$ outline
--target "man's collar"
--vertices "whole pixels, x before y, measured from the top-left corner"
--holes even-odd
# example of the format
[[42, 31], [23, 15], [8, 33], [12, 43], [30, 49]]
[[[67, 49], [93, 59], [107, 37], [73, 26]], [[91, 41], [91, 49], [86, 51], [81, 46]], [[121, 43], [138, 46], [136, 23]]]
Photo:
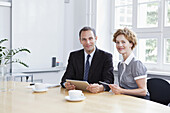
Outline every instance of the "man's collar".
[[[94, 50], [90, 55], [92, 57], [94, 54], [96, 50], [96, 46], [95, 45]], [[84, 53], [86, 57], [88, 55], [84, 49]]]

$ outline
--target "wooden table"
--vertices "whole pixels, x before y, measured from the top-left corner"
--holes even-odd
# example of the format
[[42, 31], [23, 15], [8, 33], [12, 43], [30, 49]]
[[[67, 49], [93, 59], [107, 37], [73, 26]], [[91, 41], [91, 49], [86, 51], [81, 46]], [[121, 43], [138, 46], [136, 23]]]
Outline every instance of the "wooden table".
[[87, 98], [83, 101], [77, 102], [70, 102], [65, 100], [65, 96], [68, 96], [68, 91], [63, 88], [59, 87], [54, 88], [50, 88], [47, 92], [43, 93], [36, 93], [32, 92], [32, 89], [29, 89], [25, 87], [29, 85], [28, 83], [18, 82], [17, 84], [16, 82], [15, 90], [10, 92], [1, 92], [0, 95], [0, 113], [170, 113], [170, 107], [165, 106], [154, 102], [134, 97], [123, 95], [113, 95], [112, 93], [108, 92], [104, 92], [96, 94], [88, 93], [89, 92], [84, 92], [85, 97]]

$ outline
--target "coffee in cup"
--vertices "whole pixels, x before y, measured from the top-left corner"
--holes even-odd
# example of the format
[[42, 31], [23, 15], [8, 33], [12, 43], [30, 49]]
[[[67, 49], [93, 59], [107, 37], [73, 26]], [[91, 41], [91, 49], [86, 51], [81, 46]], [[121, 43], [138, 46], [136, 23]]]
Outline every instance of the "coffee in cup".
[[70, 99], [76, 99], [84, 97], [84, 95], [81, 90], [70, 90], [68, 91]]
[[35, 86], [36, 91], [37, 90], [41, 90], [46, 89], [46, 85], [42, 83], [36, 83]]

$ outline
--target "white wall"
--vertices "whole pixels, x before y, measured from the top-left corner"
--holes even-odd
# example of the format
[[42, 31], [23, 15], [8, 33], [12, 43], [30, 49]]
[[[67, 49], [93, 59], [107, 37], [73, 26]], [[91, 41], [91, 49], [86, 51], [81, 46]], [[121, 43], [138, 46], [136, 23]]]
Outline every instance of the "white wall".
[[[11, 41], [10, 42], [11, 28], [10, 30], [11, 25], [10, 16], [11, 11], [10, 6], [12, 5], [8, 2], [1, 2], [0, 0], [0, 40], [4, 39], [8, 39], [9, 40], [1, 44], [4, 46], [8, 48], [9, 49], [10, 49], [10, 45]], [[7, 71], [9, 72], [10, 71], [9, 67]], [[10, 65], [7, 66], [10, 67]]]
[[[31, 53], [32, 54], [22, 54], [20, 58], [24, 61], [29, 65], [31, 69], [38, 68], [47, 68], [51, 67], [51, 60], [53, 56], [57, 56], [57, 61], [63, 62], [64, 42], [64, 0], [14, 0], [13, 3], [13, 26], [12, 28], [13, 32], [12, 36], [13, 48], [24, 47], [30, 49]], [[25, 68], [19, 65], [15, 65], [14, 64], [13, 69], [22, 69]], [[18, 55], [17, 58], [19, 57]]]
[[98, 38], [97, 45], [99, 48], [109, 52], [113, 52], [111, 50], [112, 46], [111, 43], [112, 39], [111, 26], [111, 0], [97, 0], [97, 19], [96, 30]]
[[82, 27], [87, 26], [87, 8], [86, 3], [87, 5], [87, 0], [70, 0], [70, 2], [65, 4], [65, 20], [64, 24], [65, 28], [64, 33], [64, 56], [63, 60], [65, 66], [66, 65], [68, 60], [69, 54], [72, 50], [73, 51], [83, 48], [82, 47], [79, 41], [79, 35], [78, 37], [79, 32]]
[[4, 42], [3, 44], [8, 47], [7, 48], [11, 47], [10, 46], [10, 8], [11, 7], [7, 6], [0, 5], [0, 41], [2, 39], [6, 39], [4, 38], [8, 39], [8, 42]]
[[66, 65], [68, 57], [70, 52], [74, 50], [73, 49], [74, 43], [73, 45], [74, 40], [73, 40], [75, 32], [74, 34], [74, 1], [72, 0], [68, 3], [65, 3], [64, 6], [64, 18], [65, 16], [64, 21], [64, 47], [63, 64]]
[[82, 48], [82, 47], [79, 41], [79, 37], [78, 34], [81, 28], [85, 26], [87, 26], [86, 19], [86, 4], [87, 0], [75, 0], [74, 9], [74, 14], [75, 12], [74, 19], [74, 27], [75, 25], [74, 31], [75, 35], [74, 36], [74, 49], [78, 49]]

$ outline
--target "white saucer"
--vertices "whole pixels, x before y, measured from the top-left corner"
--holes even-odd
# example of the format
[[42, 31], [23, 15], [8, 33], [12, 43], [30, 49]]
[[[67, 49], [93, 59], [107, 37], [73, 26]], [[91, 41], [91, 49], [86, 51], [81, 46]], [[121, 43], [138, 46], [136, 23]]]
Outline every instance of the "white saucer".
[[35, 89], [34, 87], [33, 90], [35, 92], [44, 92], [48, 90], [47, 88], [39, 90]]
[[65, 99], [69, 101], [81, 101], [85, 99], [87, 97], [84, 96], [80, 98], [72, 99], [68, 96], [65, 96]]

